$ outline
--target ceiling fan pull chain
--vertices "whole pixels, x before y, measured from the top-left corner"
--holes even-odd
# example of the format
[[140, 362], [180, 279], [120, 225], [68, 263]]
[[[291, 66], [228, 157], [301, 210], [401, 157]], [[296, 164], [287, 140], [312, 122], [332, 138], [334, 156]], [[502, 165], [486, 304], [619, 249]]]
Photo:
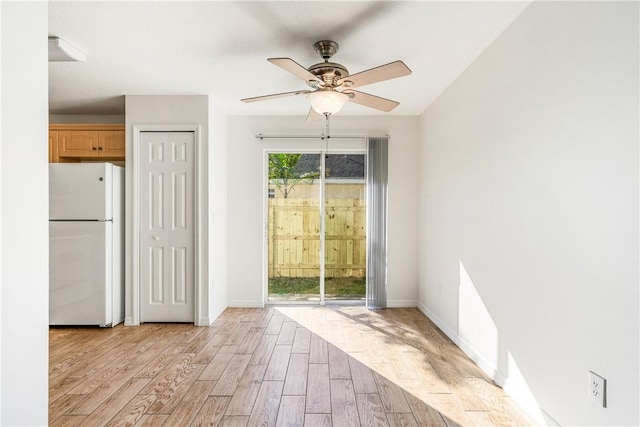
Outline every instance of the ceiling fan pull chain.
[[328, 144], [330, 136], [329, 132], [330, 130], [330, 123], [329, 119], [330, 113], [324, 113], [325, 117], [325, 159], [327, 158], [328, 150]]

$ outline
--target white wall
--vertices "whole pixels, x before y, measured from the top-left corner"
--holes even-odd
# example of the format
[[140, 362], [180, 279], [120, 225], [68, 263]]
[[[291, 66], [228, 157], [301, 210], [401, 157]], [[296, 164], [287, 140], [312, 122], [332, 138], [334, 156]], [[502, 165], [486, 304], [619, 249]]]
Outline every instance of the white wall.
[[0, 425], [46, 425], [48, 421], [48, 193], [48, 80], [47, 49], [48, 7], [46, 2], [1, 2], [1, 66], [2, 71], [0, 91], [2, 95], [0, 159], [0, 338]]
[[[315, 143], [309, 140], [280, 142], [269, 140], [259, 140], [254, 137], [258, 133], [283, 135], [294, 134], [321, 135], [324, 131], [324, 121], [305, 123], [305, 117], [265, 116], [231, 116], [228, 123], [228, 162], [230, 166], [228, 174], [228, 301], [230, 306], [263, 306], [263, 226], [264, 148], [313, 148]], [[331, 135], [364, 135], [377, 136], [389, 134], [391, 138], [389, 148], [389, 205], [388, 292], [387, 299], [390, 306], [415, 306], [417, 297], [417, 252], [418, 244], [416, 236], [418, 203], [417, 190], [419, 162], [415, 154], [418, 141], [418, 117], [371, 117], [337, 116], [331, 118]], [[337, 146], [335, 141], [331, 148]]]
[[[534, 410], [537, 404], [561, 425], [639, 425], [639, 269], [638, 2], [535, 2], [470, 66], [421, 117], [420, 265], [419, 306], [503, 384], [519, 401]], [[590, 400], [588, 392], [588, 370], [593, 370], [608, 379], [608, 408], [602, 409]]]
[[125, 115], [81, 115], [59, 114], [49, 115], [49, 123], [52, 124], [121, 124], [125, 123]]
[[[201, 207], [200, 216], [200, 233], [202, 237], [202, 244], [200, 251], [199, 275], [201, 282], [200, 318], [195, 320], [196, 325], [208, 325], [216, 318], [210, 318], [209, 310], [211, 306], [209, 299], [211, 295], [209, 286], [214, 278], [210, 277], [209, 270], [209, 251], [210, 247], [209, 208], [210, 201], [209, 180], [209, 147], [210, 143], [209, 122], [209, 97], [205, 95], [126, 95], [125, 100], [126, 132], [126, 230], [125, 247], [126, 253], [131, 254], [133, 242], [132, 223], [132, 206], [133, 200], [132, 189], [133, 157], [129, 154], [133, 153], [133, 125], [166, 125], [193, 124], [201, 126], [201, 156], [198, 162], [198, 167], [201, 171], [203, 185], [200, 196]], [[126, 256], [125, 287], [125, 324], [135, 324], [133, 317], [132, 286], [133, 277], [131, 256]], [[215, 144], [222, 144], [219, 140]], [[214, 186], [213, 191], [218, 194]]]
[[209, 320], [212, 321], [219, 316], [227, 306], [227, 284], [228, 280], [227, 263], [227, 208], [227, 193], [228, 155], [227, 132], [227, 117], [220, 104], [214, 97], [209, 97], [209, 122], [210, 134], [208, 194], [209, 200], [208, 220], [209, 226]]

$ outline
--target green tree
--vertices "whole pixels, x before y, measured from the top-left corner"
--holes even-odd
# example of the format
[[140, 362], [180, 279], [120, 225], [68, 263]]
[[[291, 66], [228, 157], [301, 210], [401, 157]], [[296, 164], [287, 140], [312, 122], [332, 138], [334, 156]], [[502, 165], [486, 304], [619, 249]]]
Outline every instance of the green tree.
[[304, 182], [310, 183], [319, 177], [319, 172], [306, 172], [302, 173], [296, 170], [296, 165], [303, 154], [277, 153], [269, 154], [269, 180], [278, 188], [286, 199], [297, 183]]

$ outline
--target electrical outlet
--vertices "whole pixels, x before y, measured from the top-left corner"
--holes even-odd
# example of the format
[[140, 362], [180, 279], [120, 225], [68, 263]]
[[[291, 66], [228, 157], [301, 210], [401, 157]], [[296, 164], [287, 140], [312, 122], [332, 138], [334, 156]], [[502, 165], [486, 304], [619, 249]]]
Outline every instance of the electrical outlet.
[[602, 377], [591, 371], [589, 373], [589, 390], [591, 398], [601, 406], [601, 407], [606, 408], [606, 380]]

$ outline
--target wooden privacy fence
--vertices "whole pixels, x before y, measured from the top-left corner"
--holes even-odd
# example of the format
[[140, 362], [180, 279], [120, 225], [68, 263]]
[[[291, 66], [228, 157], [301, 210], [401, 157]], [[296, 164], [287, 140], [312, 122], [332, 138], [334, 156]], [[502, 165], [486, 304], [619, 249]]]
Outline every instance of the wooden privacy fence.
[[[271, 198], [269, 202], [269, 261], [269, 277], [319, 277], [320, 261], [320, 220], [318, 199], [296, 198]], [[325, 277], [366, 277], [366, 214], [365, 201], [360, 199], [347, 199], [326, 199], [325, 216]]]

